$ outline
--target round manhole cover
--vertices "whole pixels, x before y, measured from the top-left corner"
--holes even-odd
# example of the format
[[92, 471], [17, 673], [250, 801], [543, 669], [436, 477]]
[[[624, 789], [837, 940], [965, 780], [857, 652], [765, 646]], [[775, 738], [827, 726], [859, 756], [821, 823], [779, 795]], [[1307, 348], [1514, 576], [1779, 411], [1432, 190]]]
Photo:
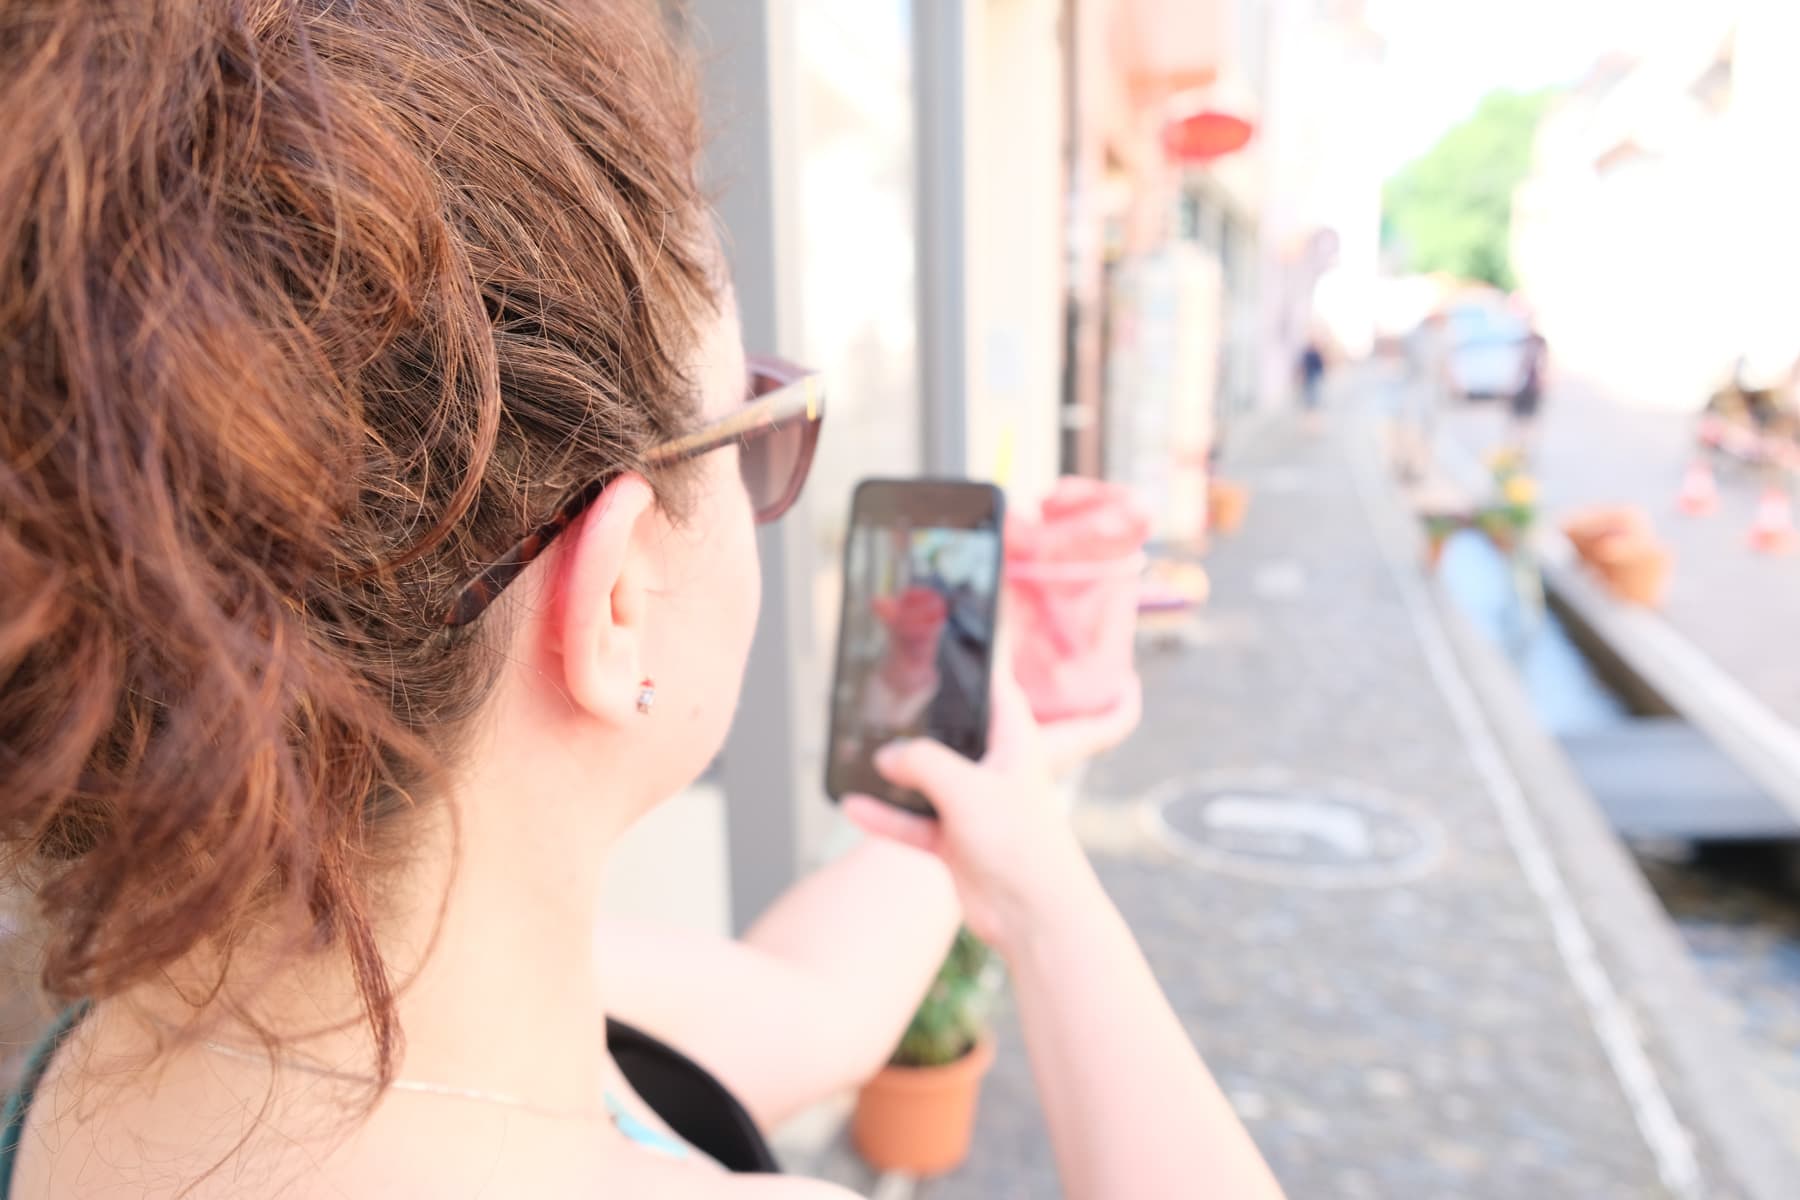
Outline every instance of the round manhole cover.
[[1374, 887], [1401, 883], [1431, 872], [1441, 860], [1447, 843], [1441, 825], [1419, 805], [1349, 781], [1309, 779], [1280, 771], [1193, 775], [1159, 786], [1143, 799], [1151, 824], [1161, 841], [1177, 853], [1209, 869], [1270, 882], [1318, 887]]

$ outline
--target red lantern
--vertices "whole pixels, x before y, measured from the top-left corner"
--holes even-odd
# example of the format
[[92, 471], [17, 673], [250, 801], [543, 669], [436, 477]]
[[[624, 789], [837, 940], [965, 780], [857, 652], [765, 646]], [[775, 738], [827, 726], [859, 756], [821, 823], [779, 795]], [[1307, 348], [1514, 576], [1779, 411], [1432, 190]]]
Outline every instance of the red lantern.
[[1253, 124], [1243, 118], [1215, 110], [1204, 110], [1169, 122], [1164, 126], [1163, 139], [1165, 150], [1171, 159], [1186, 163], [1204, 163], [1238, 151], [1248, 143], [1254, 132]]

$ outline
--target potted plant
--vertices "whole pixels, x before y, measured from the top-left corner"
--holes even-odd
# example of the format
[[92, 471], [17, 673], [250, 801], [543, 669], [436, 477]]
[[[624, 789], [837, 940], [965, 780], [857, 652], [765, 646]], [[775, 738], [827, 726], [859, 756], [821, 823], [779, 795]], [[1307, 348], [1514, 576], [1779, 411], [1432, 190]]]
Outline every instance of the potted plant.
[[1578, 510], [1563, 519], [1562, 531], [1579, 557], [1592, 565], [1597, 550], [1604, 541], [1622, 536], [1637, 539], [1653, 537], [1653, 528], [1649, 516], [1639, 507], [1622, 505], [1603, 505]]
[[968, 1154], [980, 1085], [995, 1056], [987, 1020], [997, 991], [999, 968], [992, 951], [965, 928], [958, 934], [934, 982], [915, 1013], [888, 1066], [866, 1084], [859, 1095], [852, 1125], [852, 1139], [860, 1155], [877, 1169], [919, 1176], [940, 1174], [956, 1168]]
[[1443, 511], [1433, 511], [1420, 514], [1426, 536], [1426, 568], [1434, 571], [1439, 564], [1448, 540], [1468, 524], [1467, 519], [1463, 514]]
[[1535, 521], [1537, 504], [1537, 485], [1534, 479], [1524, 471], [1523, 460], [1513, 452], [1490, 460], [1498, 497], [1477, 512], [1475, 522], [1501, 552], [1509, 555], [1516, 550]]
[[1243, 485], [1214, 476], [1208, 481], [1208, 526], [1225, 535], [1235, 534], [1241, 527], [1246, 515], [1249, 502], [1249, 492]]

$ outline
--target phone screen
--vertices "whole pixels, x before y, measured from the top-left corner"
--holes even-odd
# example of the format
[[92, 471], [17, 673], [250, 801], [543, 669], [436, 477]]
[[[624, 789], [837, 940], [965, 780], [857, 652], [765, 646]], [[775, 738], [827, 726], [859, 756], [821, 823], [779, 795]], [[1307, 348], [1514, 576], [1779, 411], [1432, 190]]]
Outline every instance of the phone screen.
[[859, 791], [919, 812], [931, 812], [923, 797], [887, 785], [873, 769], [871, 755], [886, 742], [905, 737], [930, 737], [973, 759], [986, 753], [990, 678], [1002, 551], [1001, 494], [988, 484], [935, 481], [869, 481], [858, 487], [845, 554], [845, 579], [827, 765], [827, 791], [834, 799]]

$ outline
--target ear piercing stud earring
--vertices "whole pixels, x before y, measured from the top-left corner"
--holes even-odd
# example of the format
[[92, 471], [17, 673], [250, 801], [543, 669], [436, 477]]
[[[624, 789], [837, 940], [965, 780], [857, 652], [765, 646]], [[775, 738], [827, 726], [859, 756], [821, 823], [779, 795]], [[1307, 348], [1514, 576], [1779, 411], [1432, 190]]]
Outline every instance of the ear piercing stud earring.
[[654, 682], [650, 677], [646, 677], [640, 681], [636, 701], [636, 707], [639, 714], [644, 715], [649, 714], [655, 702], [656, 690]]

